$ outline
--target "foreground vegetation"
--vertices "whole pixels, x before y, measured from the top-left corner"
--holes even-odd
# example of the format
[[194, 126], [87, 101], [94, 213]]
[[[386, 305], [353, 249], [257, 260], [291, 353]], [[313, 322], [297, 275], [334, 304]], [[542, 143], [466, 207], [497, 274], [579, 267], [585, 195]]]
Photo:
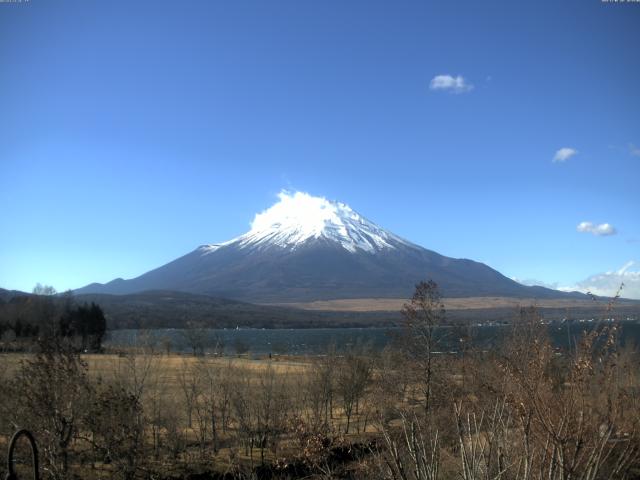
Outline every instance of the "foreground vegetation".
[[473, 351], [464, 330], [455, 331], [461, 346], [457, 354], [440, 354], [434, 329], [445, 317], [435, 285], [422, 283], [404, 310], [406, 332], [381, 353], [360, 346], [339, 354], [331, 350], [321, 357], [250, 360], [245, 358], [173, 355], [146, 347], [117, 354], [82, 354], [66, 336], [41, 342], [38, 354], [3, 354], [0, 366], [0, 431], [4, 442], [18, 426], [33, 430], [40, 448], [43, 477], [55, 479], [80, 478], [164, 479], [173, 478], [347, 478], [408, 480], [455, 479], [572, 479], [637, 478], [640, 474], [640, 412], [638, 351], [620, 344], [618, 323], [605, 321], [562, 351], [552, 346], [535, 309], [524, 309], [508, 340], [493, 352]]

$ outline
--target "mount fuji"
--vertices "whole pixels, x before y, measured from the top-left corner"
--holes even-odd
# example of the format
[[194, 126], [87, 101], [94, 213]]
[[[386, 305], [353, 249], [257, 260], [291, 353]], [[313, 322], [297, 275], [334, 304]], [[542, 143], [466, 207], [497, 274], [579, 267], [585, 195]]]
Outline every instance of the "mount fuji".
[[254, 218], [249, 232], [223, 243], [204, 245], [169, 263], [130, 280], [117, 279], [105, 284], [91, 284], [75, 291], [80, 294], [93, 293], [128, 294], [151, 290], [173, 290], [261, 303], [278, 303], [361, 298], [408, 298], [419, 280], [434, 279], [445, 297], [468, 297], [493, 296], [527, 298], [563, 298], [579, 295], [544, 288], [521, 285], [484, 264], [470, 260], [449, 258], [410, 242], [374, 224], [343, 203], [335, 202], [301, 192], [291, 193], [282, 192], [277, 203]]

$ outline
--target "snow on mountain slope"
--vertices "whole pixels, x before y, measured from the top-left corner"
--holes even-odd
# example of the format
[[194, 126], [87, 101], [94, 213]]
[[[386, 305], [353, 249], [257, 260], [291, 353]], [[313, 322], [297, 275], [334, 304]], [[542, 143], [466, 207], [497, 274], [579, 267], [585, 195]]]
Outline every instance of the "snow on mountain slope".
[[374, 224], [360, 215], [345, 204], [328, 200], [322, 197], [315, 197], [303, 192], [282, 192], [278, 195], [279, 202], [255, 216], [249, 232], [222, 244], [207, 245], [200, 247], [204, 254], [212, 253], [222, 246], [235, 244], [241, 248], [258, 248], [262, 249], [274, 246], [294, 250], [310, 240], [324, 239], [341, 245], [345, 250], [354, 253], [358, 250], [371, 253], [387, 249], [394, 249], [401, 245], [412, 246], [412, 244]]

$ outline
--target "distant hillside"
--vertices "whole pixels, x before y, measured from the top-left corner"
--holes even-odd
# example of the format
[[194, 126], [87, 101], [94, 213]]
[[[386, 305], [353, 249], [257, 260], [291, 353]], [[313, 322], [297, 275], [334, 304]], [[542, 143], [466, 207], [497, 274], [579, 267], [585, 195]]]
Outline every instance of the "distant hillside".
[[[128, 295], [86, 294], [75, 297], [81, 302], [96, 302], [105, 311], [109, 329], [136, 328], [184, 328], [190, 325], [213, 328], [234, 328], [238, 327], [265, 328], [301, 328], [395, 326], [403, 323], [399, 309], [401, 302], [390, 304], [388, 311], [374, 311], [308, 310], [281, 306], [259, 305], [201, 295], [167, 291], [150, 291]], [[498, 302], [489, 298], [483, 307], [482, 299], [476, 299], [466, 308], [454, 308], [447, 310], [446, 317], [449, 323], [511, 322], [518, 319], [518, 305]], [[546, 320], [600, 318], [605, 314], [602, 304], [577, 302], [569, 307], [548, 302], [539, 310]], [[640, 302], [626, 301], [615, 308], [615, 315], [619, 318], [640, 318]], [[528, 301], [521, 306], [530, 306]]]
[[94, 302], [100, 305], [104, 311], [109, 329], [136, 328], [183, 328], [191, 324], [213, 328], [234, 328], [238, 327], [267, 328], [309, 328], [384, 325], [394, 324], [399, 318], [399, 312], [371, 312], [367, 313], [349, 312], [314, 312], [284, 307], [258, 305], [209, 296], [170, 291], [150, 291], [129, 295], [83, 294], [75, 296], [78, 302]]
[[[322, 302], [292, 306], [272, 305], [261, 305], [208, 296], [171, 291], [149, 291], [130, 295], [88, 294], [75, 295], [76, 303], [97, 303], [105, 313], [108, 329], [126, 329], [183, 328], [191, 326], [215, 328], [310, 328], [391, 326], [402, 324], [400, 309], [404, 301], [400, 299], [363, 299], [347, 302]], [[473, 299], [444, 299], [447, 306], [447, 321], [451, 323], [505, 322], [510, 323], [518, 318], [518, 304], [507, 298], [477, 298]], [[577, 300], [542, 301], [540, 312], [548, 320], [559, 320], [565, 318], [601, 318], [604, 312], [603, 305]], [[616, 318], [640, 318], [640, 301], [625, 300], [615, 305]], [[29, 293], [0, 289], [0, 306], [7, 303], [14, 297], [33, 296]], [[522, 301], [523, 307], [536, 303], [532, 301]]]
[[8, 290], [0, 288], [0, 302], [7, 302], [13, 298], [19, 296], [28, 296], [33, 294], [15, 290]]

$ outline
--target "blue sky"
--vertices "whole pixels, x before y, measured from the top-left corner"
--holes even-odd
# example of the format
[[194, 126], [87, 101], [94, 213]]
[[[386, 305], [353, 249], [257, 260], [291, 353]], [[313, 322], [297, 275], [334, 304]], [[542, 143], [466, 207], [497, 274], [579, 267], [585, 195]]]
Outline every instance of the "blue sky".
[[[623, 279], [640, 293], [640, 258], [640, 3], [603, 3], [597, 0], [519, 2], [289, 1], [98, 1], [34, 0], [20, 3], [0, 3], [0, 201], [3, 206], [0, 233], [0, 287], [30, 290], [36, 282], [51, 284], [59, 290], [141, 274], [203, 244], [226, 240], [245, 232], [256, 213], [272, 205], [281, 189], [299, 190], [343, 201], [371, 220], [412, 241], [446, 255], [480, 260], [512, 277], [560, 286], [580, 286], [591, 277], [609, 272], [607, 284]], [[564, 149], [563, 161], [553, 161], [557, 151]]]

